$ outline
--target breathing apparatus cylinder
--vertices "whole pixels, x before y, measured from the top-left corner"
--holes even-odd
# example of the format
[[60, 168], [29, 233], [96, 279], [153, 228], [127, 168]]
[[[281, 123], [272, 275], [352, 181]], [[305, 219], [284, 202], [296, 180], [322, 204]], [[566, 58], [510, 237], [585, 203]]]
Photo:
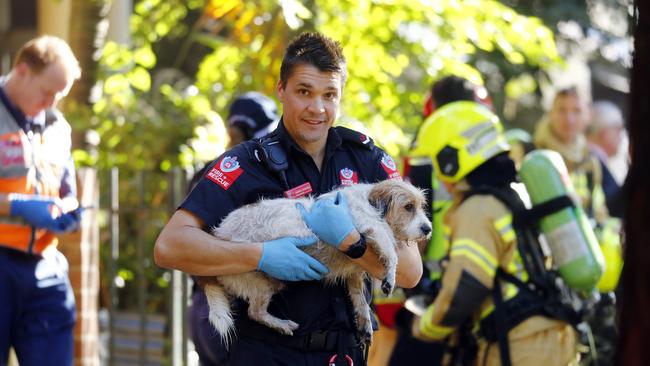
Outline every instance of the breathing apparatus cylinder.
[[554, 263], [561, 277], [568, 286], [575, 290], [588, 292], [593, 290], [604, 272], [605, 262], [598, 242], [586, 215], [577, 201], [577, 197], [570, 180], [567, 169], [560, 155], [556, 152], [548, 150], [535, 150], [526, 155], [522, 163], [519, 174], [530, 196], [533, 205], [540, 204], [557, 197], [568, 195], [576, 204], [572, 207], [565, 208], [541, 218], [539, 224], [542, 233], [548, 243]]

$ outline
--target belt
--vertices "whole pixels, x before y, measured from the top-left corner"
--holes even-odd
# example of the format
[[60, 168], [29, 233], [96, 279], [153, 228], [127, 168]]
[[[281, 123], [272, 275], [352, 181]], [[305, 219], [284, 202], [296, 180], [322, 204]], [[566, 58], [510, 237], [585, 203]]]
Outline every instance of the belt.
[[307, 352], [332, 352], [337, 351], [340, 343], [345, 348], [356, 348], [361, 346], [353, 333], [348, 331], [315, 331], [302, 335], [289, 336], [264, 332], [242, 332], [238, 329], [240, 335], [275, 345], [279, 345]]

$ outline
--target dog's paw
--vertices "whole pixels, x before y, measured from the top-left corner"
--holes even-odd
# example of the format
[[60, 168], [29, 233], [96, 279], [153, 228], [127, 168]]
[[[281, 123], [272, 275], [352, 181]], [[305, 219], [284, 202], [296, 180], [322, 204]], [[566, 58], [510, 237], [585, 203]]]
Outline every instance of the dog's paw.
[[394, 282], [393, 282], [386, 279], [382, 280], [381, 288], [383, 293], [387, 295], [391, 294], [394, 288]]
[[299, 324], [290, 320], [286, 320], [287, 324], [291, 330], [292, 331], [293, 331], [299, 328]]
[[372, 331], [368, 332], [365, 332], [360, 335], [359, 339], [361, 344], [363, 344], [370, 345], [372, 342], [372, 337], [373, 339], [372, 332]]
[[299, 324], [296, 323], [290, 320], [282, 320], [275, 322], [272, 327], [273, 328], [278, 332], [285, 335], [290, 336], [292, 336], [294, 331], [299, 328]]

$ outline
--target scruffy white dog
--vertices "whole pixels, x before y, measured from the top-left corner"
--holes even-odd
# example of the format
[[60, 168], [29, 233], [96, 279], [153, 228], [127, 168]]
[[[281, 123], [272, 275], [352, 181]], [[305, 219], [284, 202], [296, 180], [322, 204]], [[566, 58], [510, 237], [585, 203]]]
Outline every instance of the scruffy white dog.
[[[358, 232], [365, 234], [368, 248], [377, 254], [383, 267], [382, 290], [388, 294], [394, 289], [397, 261], [396, 247], [430, 237], [431, 224], [424, 212], [425, 199], [422, 191], [408, 183], [394, 180], [387, 180], [374, 184], [361, 184], [341, 188], [320, 197], [333, 199], [339, 190], [346, 196], [352, 219]], [[268, 307], [273, 295], [284, 288], [283, 282], [258, 271], [240, 274], [217, 276], [216, 280], [201, 278], [209, 307], [209, 320], [228, 345], [234, 330], [234, 324], [229, 301], [230, 295], [241, 298], [249, 302], [248, 317], [285, 335], [291, 335], [300, 325], [288, 319], [282, 320], [268, 313]], [[307, 237], [313, 234], [304, 222], [295, 203], [300, 202], [308, 211], [316, 200], [312, 198], [288, 199], [281, 199], [265, 200], [242, 207], [230, 213], [212, 233], [219, 238], [234, 242], [263, 242], [285, 237]], [[365, 271], [354, 263], [342, 252], [322, 242], [302, 248], [330, 269], [324, 280], [329, 283], [345, 281], [354, 309], [361, 338], [370, 340], [372, 333], [370, 308], [364, 296], [364, 285]]]

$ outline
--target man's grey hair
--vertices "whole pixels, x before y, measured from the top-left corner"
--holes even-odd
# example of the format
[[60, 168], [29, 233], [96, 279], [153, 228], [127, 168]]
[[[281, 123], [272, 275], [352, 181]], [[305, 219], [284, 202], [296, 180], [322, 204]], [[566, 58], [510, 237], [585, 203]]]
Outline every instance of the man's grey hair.
[[602, 100], [593, 103], [591, 110], [591, 119], [586, 133], [590, 135], [595, 134], [606, 128], [617, 127], [624, 127], [624, 122], [623, 115], [620, 108], [614, 103], [610, 101]]

